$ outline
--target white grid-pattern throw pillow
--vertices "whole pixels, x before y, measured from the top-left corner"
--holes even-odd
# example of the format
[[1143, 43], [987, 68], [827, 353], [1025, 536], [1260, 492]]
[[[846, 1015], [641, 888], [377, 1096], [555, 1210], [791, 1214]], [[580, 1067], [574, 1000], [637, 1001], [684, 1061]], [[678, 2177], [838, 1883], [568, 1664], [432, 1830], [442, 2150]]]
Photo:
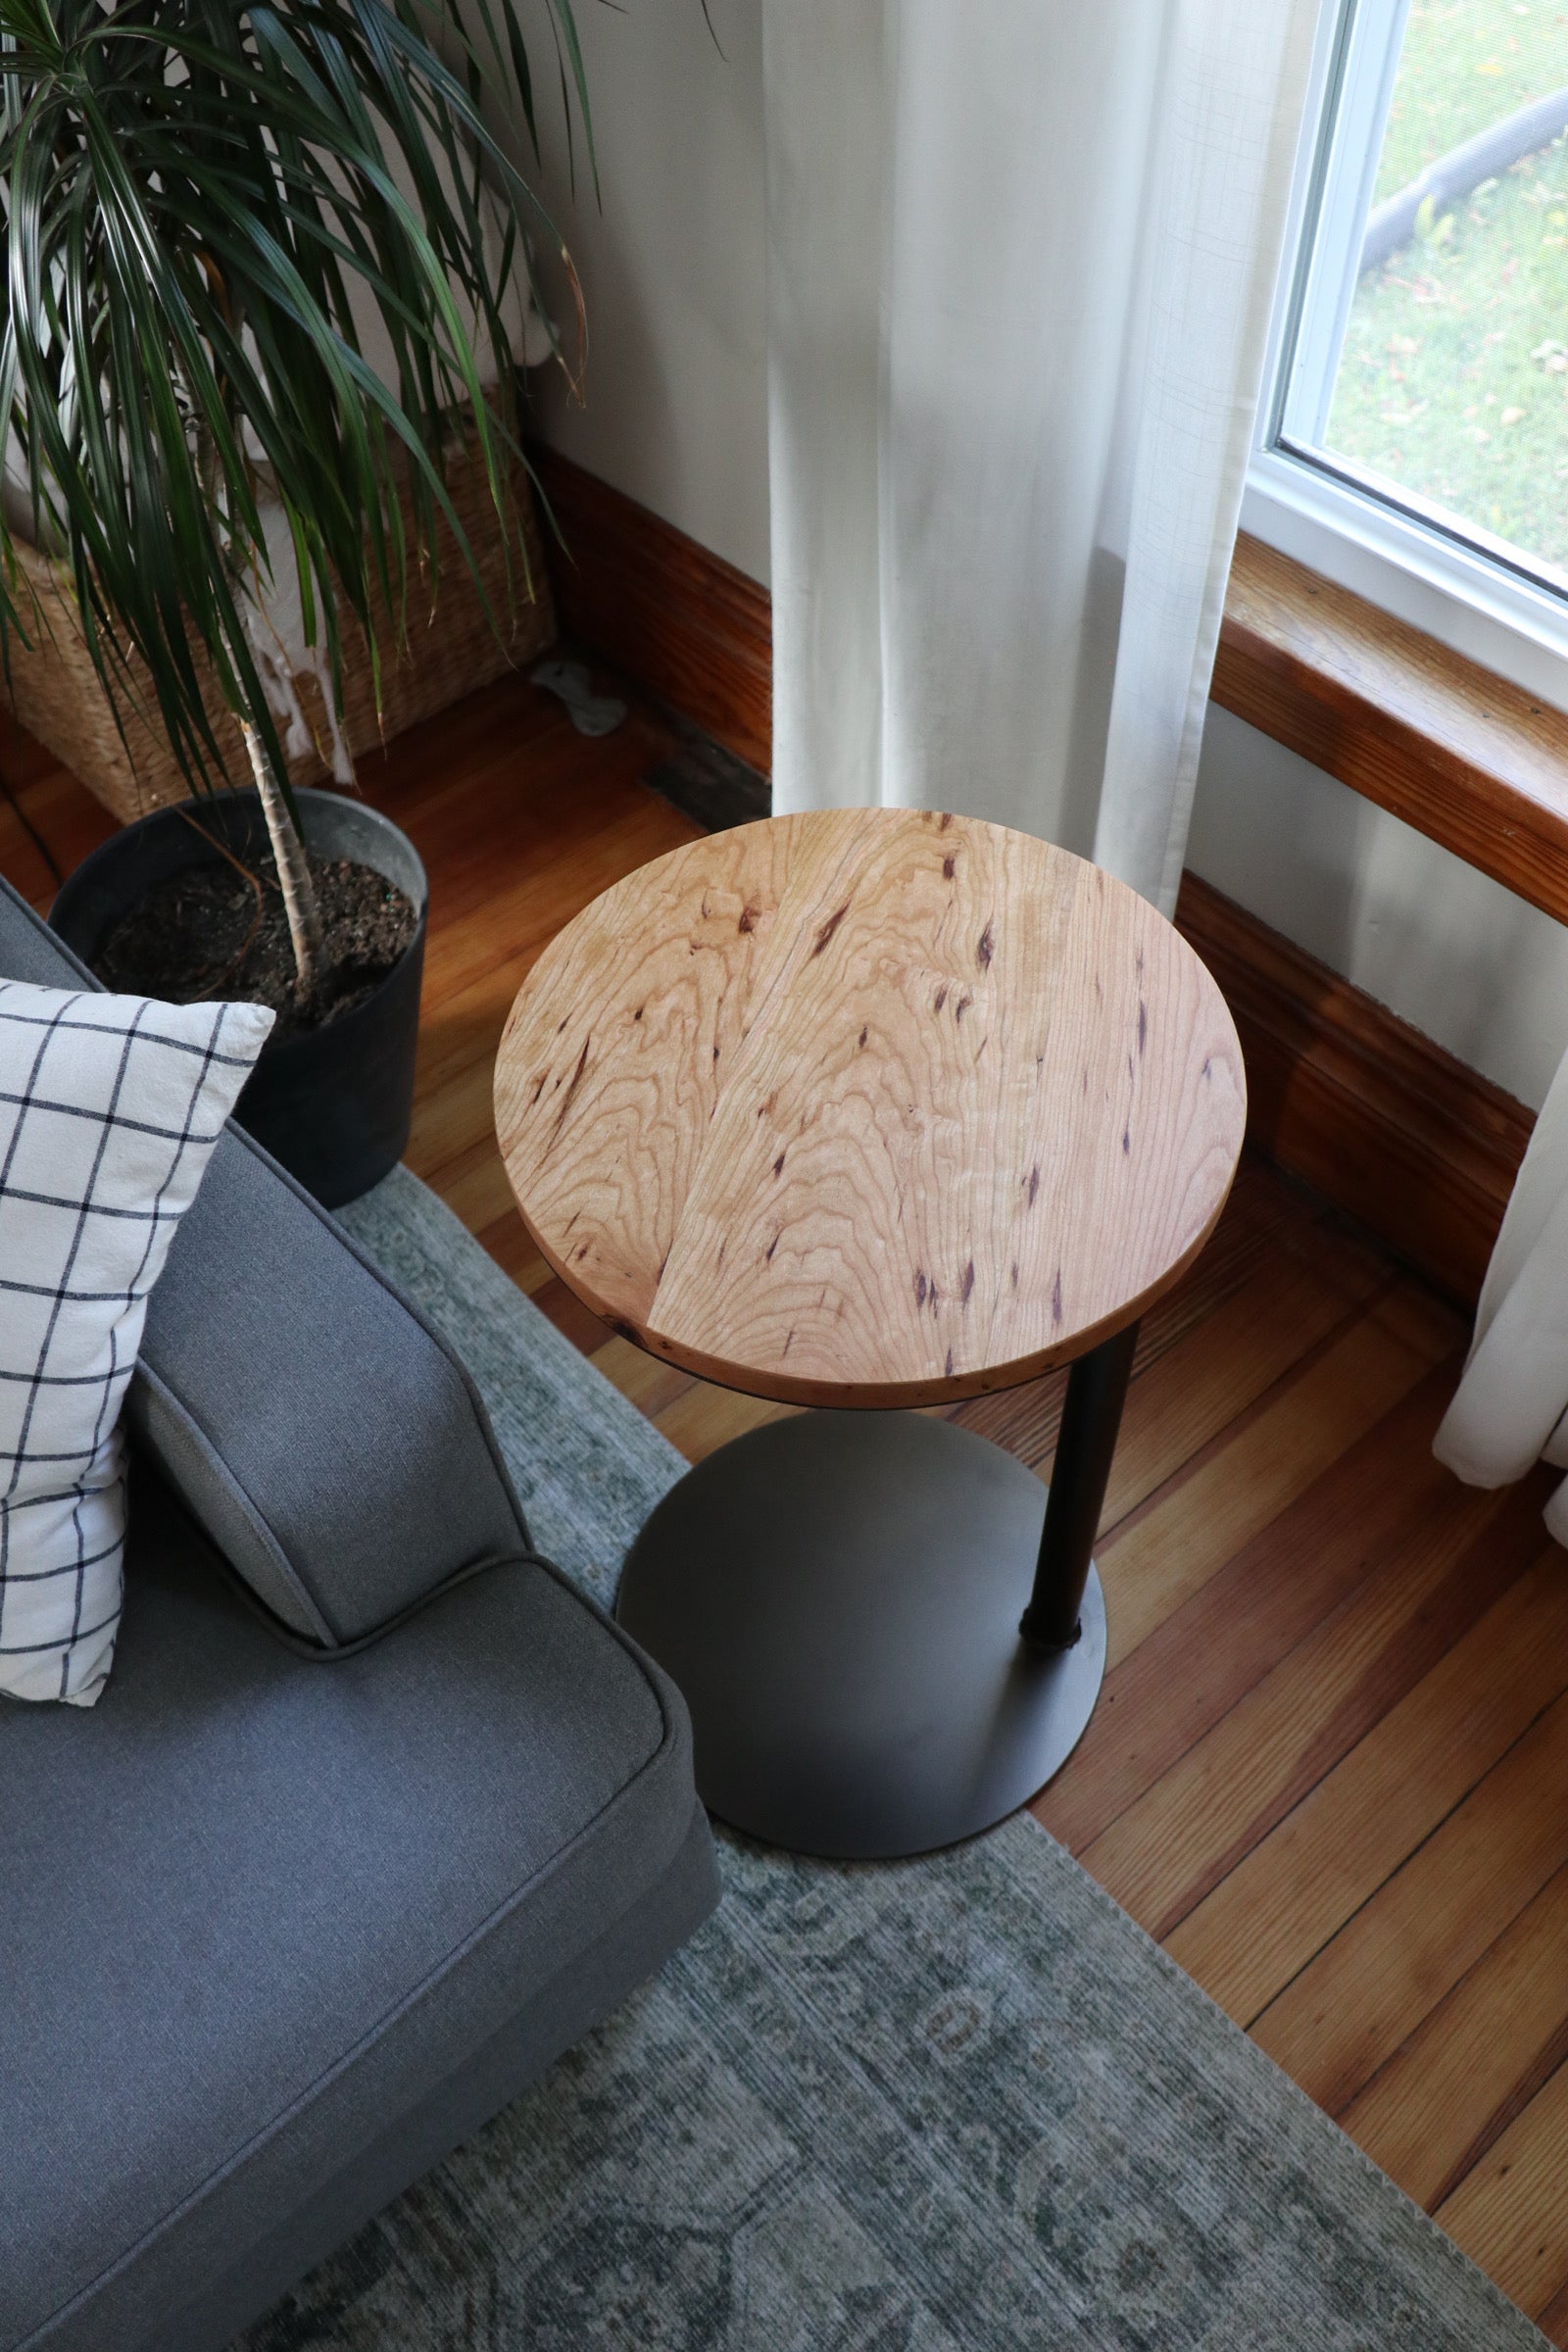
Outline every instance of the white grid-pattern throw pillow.
[[76, 994], [0, 981], [0, 1693], [91, 1705], [109, 1674], [120, 1614], [125, 1511], [121, 1408], [139, 1346], [148, 1296], [228, 1114], [273, 1022], [271, 1011], [252, 1004], [208, 1003], [179, 1006], [114, 995]]

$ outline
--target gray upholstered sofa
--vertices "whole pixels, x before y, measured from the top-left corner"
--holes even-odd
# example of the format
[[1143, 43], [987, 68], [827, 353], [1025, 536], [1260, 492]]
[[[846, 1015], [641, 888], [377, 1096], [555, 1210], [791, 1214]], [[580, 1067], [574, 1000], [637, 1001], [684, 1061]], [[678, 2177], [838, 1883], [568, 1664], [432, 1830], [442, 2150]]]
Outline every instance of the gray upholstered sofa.
[[[220, 1144], [152, 1301], [131, 1416], [137, 1433], [125, 1614], [112, 1682], [95, 1709], [0, 1705], [0, 2347], [69, 2352], [208, 2352], [264, 2310], [309, 2266], [505, 2102], [685, 1939], [715, 1897], [712, 1847], [693, 1791], [687, 1717], [672, 1686], [529, 1549], [527, 1531], [471, 1384], [442, 1343], [293, 1183], [233, 1130]], [[86, 977], [12, 893], [0, 895], [0, 973], [68, 987]]]

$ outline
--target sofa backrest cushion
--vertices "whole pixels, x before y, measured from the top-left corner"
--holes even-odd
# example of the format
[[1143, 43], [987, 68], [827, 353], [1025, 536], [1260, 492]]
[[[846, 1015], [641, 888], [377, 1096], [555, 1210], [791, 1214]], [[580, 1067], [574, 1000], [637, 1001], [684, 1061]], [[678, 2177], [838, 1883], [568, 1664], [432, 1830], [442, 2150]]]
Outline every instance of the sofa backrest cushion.
[[[126, 1420], [256, 1598], [292, 1633], [326, 1649], [364, 1639], [462, 1570], [528, 1549], [528, 1533], [477, 1395], [458, 1358], [318, 1204], [232, 1124], [217, 1147], [150, 1301]], [[0, 974], [55, 986], [98, 984], [8, 886], [0, 882]]]

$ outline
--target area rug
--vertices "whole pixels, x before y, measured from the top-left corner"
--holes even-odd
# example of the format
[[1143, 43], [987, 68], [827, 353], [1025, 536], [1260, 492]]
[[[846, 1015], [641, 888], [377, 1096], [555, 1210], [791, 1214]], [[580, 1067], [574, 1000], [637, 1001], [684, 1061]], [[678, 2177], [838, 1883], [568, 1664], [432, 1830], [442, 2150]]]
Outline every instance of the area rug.
[[[1298, 2352], [1488, 2352], [1545, 2340], [1027, 1816], [964, 1846], [909, 1865], [808, 1864], [722, 1838], [723, 1899], [710, 1923], [607, 2025], [316, 2273], [241, 2341], [248, 2352], [991, 2352], [994, 2347]], [[682, 1466], [678, 1456], [521, 1296], [426, 1189], [400, 1170], [342, 1220], [459, 1348], [483, 1391], [539, 1544], [605, 1600], [628, 1540]]]

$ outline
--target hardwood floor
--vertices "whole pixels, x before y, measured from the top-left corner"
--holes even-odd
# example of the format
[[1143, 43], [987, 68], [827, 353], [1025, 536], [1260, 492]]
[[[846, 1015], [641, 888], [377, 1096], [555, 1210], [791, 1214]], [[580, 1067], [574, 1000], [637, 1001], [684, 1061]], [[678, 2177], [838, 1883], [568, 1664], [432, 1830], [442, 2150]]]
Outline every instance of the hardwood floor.
[[[1466, 1335], [1455, 1311], [1306, 1194], [1250, 1158], [1208, 1250], [1144, 1324], [1099, 1552], [1111, 1633], [1108, 1678], [1089, 1734], [1034, 1809], [1112, 1893], [1561, 2345], [1568, 2341], [1568, 1560], [1539, 1517], [1552, 1474], [1494, 1495], [1463, 1490], [1431, 1459], [1430, 1441], [1461, 1362]], [[406, 737], [364, 771], [367, 794], [409, 829], [431, 871], [431, 918], [413, 1162], [537, 1302], [692, 1459], [782, 1409], [695, 1382], [608, 1333], [536, 1256], [512, 1205], [490, 1127], [490, 1065], [512, 994], [546, 939], [609, 882], [697, 831], [640, 780], [672, 747], [664, 721], [641, 706], [612, 737], [579, 739], [555, 702], [512, 680]], [[42, 752], [0, 735], [0, 770], [64, 868], [110, 829], [108, 818]], [[1066, 1376], [956, 1407], [956, 1414], [1048, 1476]], [[0, 871], [43, 905], [48, 871], [8, 808], [0, 807]]]

